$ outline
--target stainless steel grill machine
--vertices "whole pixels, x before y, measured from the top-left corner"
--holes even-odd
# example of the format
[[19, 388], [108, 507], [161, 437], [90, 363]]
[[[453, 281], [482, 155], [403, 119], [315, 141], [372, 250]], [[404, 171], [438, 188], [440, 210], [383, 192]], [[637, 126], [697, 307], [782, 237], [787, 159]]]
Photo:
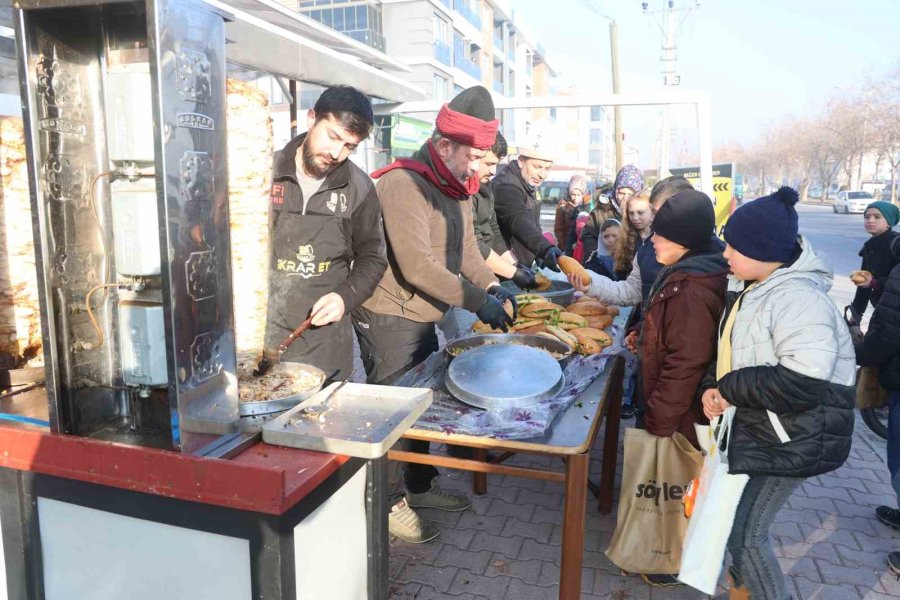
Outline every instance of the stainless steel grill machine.
[[224, 12], [193, 0], [158, 0], [114, 2], [67, 0], [21, 0], [15, 11], [41, 307], [50, 419], [54, 431], [192, 452], [236, 428], [239, 420], [231, 285], [226, 161]]

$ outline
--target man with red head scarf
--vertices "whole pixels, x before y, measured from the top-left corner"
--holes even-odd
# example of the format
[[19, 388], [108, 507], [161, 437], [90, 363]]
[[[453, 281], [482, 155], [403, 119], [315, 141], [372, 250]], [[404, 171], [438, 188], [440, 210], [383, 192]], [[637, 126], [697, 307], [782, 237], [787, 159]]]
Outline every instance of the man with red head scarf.
[[[439, 349], [435, 325], [452, 305], [475, 312], [481, 321], [505, 330], [514, 319], [502, 306], [508, 299], [515, 313], [514, 295], [501, 287], [482, 257], [475, 237], [471, 195], [478, 191], [480, 162], [495, 141], [498, 127], [491, 95], [484, 87], [478, 86], [463, 91], [439, 111], [433, 136], [410, 159], [400, 159], [373, 174], [382, 209], [389, 265], [375, 292], [353, 315], [368, 383], [389, 384]], [[434, 482], [438, 472], [432, 466], [407, 464], [404, 473], [407, 494], [392, 508], [388, 527], [393, 535], [410, 542], [426, 542], [440, 534], [437, 526], [418, 517], [411, 507], [426, 507], [449, 511], [463, 511], [471, 505], [469, 499], [440, 489]], [[400, 440], [406, 450], [428, 453], [428, 442]], [[394, 492], [400, 482], [388, 482]]]

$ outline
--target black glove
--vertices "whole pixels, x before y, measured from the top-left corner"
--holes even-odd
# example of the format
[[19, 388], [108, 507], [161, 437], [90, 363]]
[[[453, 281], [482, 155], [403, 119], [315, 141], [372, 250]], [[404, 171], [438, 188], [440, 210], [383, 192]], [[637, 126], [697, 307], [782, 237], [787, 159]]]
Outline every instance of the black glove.
[[537, 287], [537, 284], [534, 272], [529, 268], [519, 265], [511, 279], [520, 289], [525, 290], [533, 289]]
[[544, 267], [548, 268], [556, 272], [560, 272], [560, 269], [558, 265], [558, 260], [564, 253], [556, 246], [550, 246], [545, 250], [541, 256], [541, 259]]
[[512, 319], [515, 320], [517, 315], [517, 301], [514, 293], [500, 285], [493, 286], [487, 290], [488, 294], [498, 299], [503, 305], [507, 300], [511, 303], [513, 310], [513, 315]]
[[496, 329], [500, 329], [504, 332], [508, 332], [508, 327], [513, 324], [513, 320], [505, 311], [502, 302], [492, 295], [488, 294], [483, 304], [475, 313], [482, 322]]

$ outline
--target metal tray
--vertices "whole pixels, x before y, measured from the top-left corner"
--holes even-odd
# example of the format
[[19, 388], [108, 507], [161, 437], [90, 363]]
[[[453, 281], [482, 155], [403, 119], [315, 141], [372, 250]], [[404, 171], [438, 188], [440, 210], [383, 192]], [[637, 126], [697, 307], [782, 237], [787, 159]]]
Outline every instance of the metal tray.
[[539, 291], [533, 290], [527, 291], [523, 290], [517, 286], [511, 281], [503, 281], [501, 285], [516, 294], [536, 294], [543, 297], [549, 301], [565, 307], [571, 303], [574, 297], [575, 290], [573, 286], [566, 281], [551, 280], [552, 285], [550, 289], [545, 291]]
[[262, 434], [265, 443], [371, 459], [382, 457], [426, 410], [431, 405], [433, 394], [432, 389], [373, 385], [352, 383], [348, 384], [327, 401], [327, 410], [318, 418], [304, 418], [299, 414], [306, 406], [320, 403], [339, 383], [334, 383], [290, 411], [279, 416], [263, 426]]
[[556, 396], [564, 386], [565, 382], [559, 363], [544, 351], [532, 347], [510, 344], [485, 345], [468, 351], [452, 361], [448, 367], [445, 382], [448, 391], [459, 400], [467, 404], [483, 409], [504, 408], [525, 408]]
[[314, 366], [300, 363], [284, 362], [272, 366], [270, 372], [284, 371], [296, 374], [312, 373], [321, 376], [319, 385], [294, 395], [274, 400], [268, 400], [253, 402], [245, 402], [239, 403], [239, 412], [242, 417], [270, 414], [288, 410], [319, 392], [324, 384], [327, 376], [324, 371]]
[[475, 334], [446, 343], [445, 350], [452, 360], [465, 351], [488, 345], [505, 344], [512, 344], [538, 348], [549, 352], [565, 355], [557, 359], [563, 369], [570, 360], [573, 352], [569, 346], [561, 341], [552, 339], [537, 335], [512, 333], [510, 334]]

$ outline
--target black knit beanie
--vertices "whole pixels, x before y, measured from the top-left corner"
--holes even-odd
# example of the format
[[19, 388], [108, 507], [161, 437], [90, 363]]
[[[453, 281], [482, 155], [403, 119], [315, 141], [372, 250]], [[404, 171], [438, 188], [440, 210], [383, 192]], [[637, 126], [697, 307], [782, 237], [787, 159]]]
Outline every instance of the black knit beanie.
[[709, 241], [714, 232], [715, 224], [715, 214], [711, 200], [707, 195], [697, 190], [688, 189], [677, 193], [668, 199], [657, 212], [653, 221], [652, 228], [654, 232], [671, 241], [692, 250], [702, 249]]

